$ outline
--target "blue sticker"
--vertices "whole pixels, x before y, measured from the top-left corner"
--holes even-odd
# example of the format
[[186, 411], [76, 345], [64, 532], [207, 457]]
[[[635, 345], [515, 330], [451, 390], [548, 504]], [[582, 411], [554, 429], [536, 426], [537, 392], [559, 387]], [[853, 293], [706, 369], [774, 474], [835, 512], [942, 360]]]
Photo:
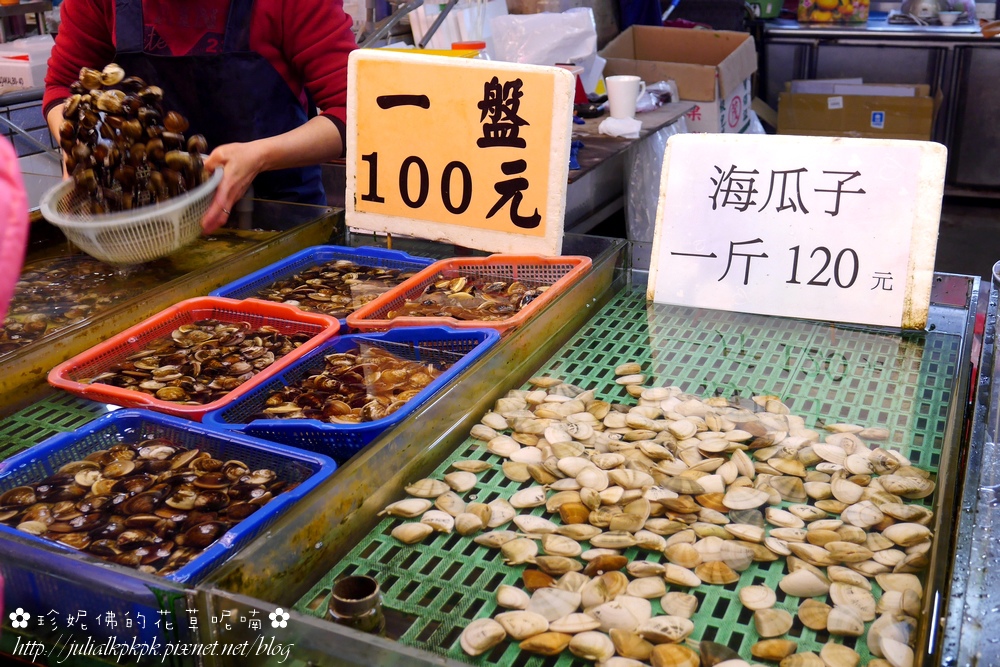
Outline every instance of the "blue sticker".
[[871, 127], [877, 129], [884, 129], [885, 123], [885, 111], [873, 111], [871, 114]]

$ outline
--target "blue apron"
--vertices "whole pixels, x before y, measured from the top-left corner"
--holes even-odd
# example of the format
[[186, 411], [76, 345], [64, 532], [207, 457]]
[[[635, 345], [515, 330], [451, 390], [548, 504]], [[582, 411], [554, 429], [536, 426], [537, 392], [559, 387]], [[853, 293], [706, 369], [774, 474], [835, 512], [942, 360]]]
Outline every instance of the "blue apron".
[[[231, 0], [221, 51], [217, 53], [177, 56], [151, 53], [143, 48], [146, 41], [141, 0], [116, 0], [116, 61], [125, 71], [163, 89], [165, 106], [184, 115], [191, 122], [187, 135], [204, 134], [210, 149], [227, 143], [244, 142], [278, 135], [300, 126], [308, 120], [305, 109], [283, 78], [265, 58], [249, 48], [250, 26], [254, 0]], [[261, 172], [253, 182], [254, 196], [258, 198], [321, 205], [328, 204], [322, 185], [320, 167], [316, 166]]]

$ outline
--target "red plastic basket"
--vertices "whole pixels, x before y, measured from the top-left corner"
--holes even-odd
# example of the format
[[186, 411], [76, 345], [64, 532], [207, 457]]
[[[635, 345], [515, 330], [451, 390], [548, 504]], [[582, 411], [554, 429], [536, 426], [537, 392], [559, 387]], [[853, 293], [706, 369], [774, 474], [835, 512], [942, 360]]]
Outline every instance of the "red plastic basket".
[[[548, 257], [497, 254], [487, 257], [446, 259], [432, 264], [398, 286], [378, 297], [348, 316], [348, 327], [362, 331], [379, 331], [398, 326], [448, 326], [458, 328], [492, 328], [502, 333], [523, 323], [588, 271], [592, 263], [589, 257], [575, 256]], [[450, 317], [429, 317], [403, 316], [392, 319], [385, 319], [386, 313], [401, 306], [407, 299], [419, 295], [428, 285], [437, 280], [439, 275], [449, 278], [466, 277], [486, 277], [501, 280], [516, 280], [533, 285], [551, 285], [548, 289], [515, 314], [506, 319], [494, 321], [474, 320], [460, 320]]]
[[[252, 301], [240, 301], [217, 297], [200, 297], [183, 301], [124, 331], [57, 366], [49, 373], [48, 380], [51, 385], [91, 400], [129, 407], [142, 407], [199, 421], [208, 412], [222, 408], [270, 378], [339, 332], [339, 322], [334, 318], [316, 313], [306, 313], [286, 304]], [[203, 405], [183, 405], [161, 400], [147, 394], [105, 384], [88, 384], [81, 381], [97, 375], [146, 347], [149, 342], [167, 336], [181, 324], [193, 323], [204, 319], [216, 319], [223, 322], [248, 322], [252, 327], [271, 326], [284, 334], [306, 333], [312, 335], [309, 340], [219, 399]]]

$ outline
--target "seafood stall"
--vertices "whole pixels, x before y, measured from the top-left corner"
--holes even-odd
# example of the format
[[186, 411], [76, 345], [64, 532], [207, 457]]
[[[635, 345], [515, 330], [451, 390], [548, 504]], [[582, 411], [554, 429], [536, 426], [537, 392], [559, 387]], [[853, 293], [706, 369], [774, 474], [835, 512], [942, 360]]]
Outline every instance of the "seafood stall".
[[[206, 413], [201, 425], [151, 413], [136, 413], [58, 391], [0, 420], [0, 435], [20, 451], [56, 432], [69, 432], [48, 444], [62, 473], [88, 482], [136, 477], [116, 468], [138, 461], [196, 481], [194, 496], [176, 498], [123, 539], [148, 539], [150, 529], [167, 530], [189, 502], [210, 508], [229, 483], [236, 517], [253, 509], [239, 447], [273, 448], [287, 434], [299, 459], [261, 464], [267, 511], [215, 554], [185, 561], [218, 525], [178, 534], [175, 561], [160, 559], [129, 544], [90, 539], [87, 550], [139, 565], [128, 574], [72, 550], [43, 545], [31, 531], [44, 516], [16, 516], [23, 530], [0, 526], [7, 600], [68, 608], [86, 600], [109, 611], [170, 619], [166, 627], [87, 631], [201, 651], [201, 664], [313, 664], [708, 665], [737, 659], [787, 665], [936, 664], [954, 657], [963, 621], [951, 576], [969, 568], [968, 523], [961, 511], [977, 278], [937, 275], [927, 330], [908, 332], [652, 304], [645, 301], [645, 274], [629, 269], [627, 241], [567, 234], [564, 252], [588, 261], [588, 269], [544, 301], [519, 325], [501, 333], [417, 326], [335, 337], [242, 394], [227, 408]], [[380, 354], [432, 342], [438, 357], [423, 359], [430, 391], [382, 429], [362, 437], [348, 424], [331, 424], [315, 438], [289, 425], [317, 420], [329, 409], [348, 420], [382, 416], [323, 397], [339, 382], [336, 364], [364, 353], [371, 368], [413, 374], [405, 363], [382, 366]], [[62, 649], [74, 641], [47, 627], [16, 630], [5, 624], [0, 650], [11, 653], [28, 640]], [[90, 440], [109, 429], [144, 434], [121, 461], [102, 460]], [[3, 493], [51, 493], [21, 454], [0, 464], [0, 472], [25, 471]], [[395, 239], [392, 246], [414, 258], [452, 257], [451, 246]], [[288, 308], [297, 285], [255, 287], [275, 307]], [[342, 315], [313, 282], [306, 308]], [[147, 443], [180, 423], [201, 439]], [[373, 244], [373, 237], [342, 233], [331, 239], [343, 250]], [[233, 336], [198, 322], [174, 338]], [[464, 286], [445, 276], [435, 289], [451, 300]], [[145, 660], [190, 665], [196, 661], [177, 652]], [[283, 495], [271, 477], [290, 474], [298, 486]], [[206, 654], [210, 645], [258, 649]], [[158, 501], [147, 486], [131, 504]], [[68, 545], [84, 528], [61, 533]], [[327, 385], [294, 387], [304, 377]], [[314, 256], [291, 275], [324, 261]], [[333, 365], [316, 375], [321, 358]]]
[[[949, 599], [953, 573], [967, 568], [968, 550], [954, 533], [964, 475], [963, 442], [971, 376], [970, 362], [977, 279], [937, 275], [927, 331], [904, 332], [646, 304], [643, 276], [623, 268], [621, 243], [573, 237], [566, 251], [592, 256], [593, 271], [468, 369], [466, 374], [341, 466], [335, 476], [195, 588], [195, 605], [211, 618], [288, 617], [275, 636], [296, 664], [611, 664], [698, 665], [738, 659], [798, 665], [939, 664], [957, 653], [960, 598]], [[343, 581], [381, 591], [381, 618], [345, 617]], [[235, 645], [256, 639], [248, 626], [203, 625], [203, 640]], [[277, 664], [275, 657], [216, 658], [218, 664]]]

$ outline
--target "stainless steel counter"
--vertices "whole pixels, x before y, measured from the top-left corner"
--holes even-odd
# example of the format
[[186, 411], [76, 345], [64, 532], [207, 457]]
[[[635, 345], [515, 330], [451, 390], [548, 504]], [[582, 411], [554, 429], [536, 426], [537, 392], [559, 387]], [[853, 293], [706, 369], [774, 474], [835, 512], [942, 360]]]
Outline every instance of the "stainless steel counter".
[[967, 24], [948, 26], [935, 25], [927, 26], [888, 23], [886, 17], [871, 18], [865, 24], [806, 24], [788, 19], [776, 19], [765, 22], [764, 27], [765, 33], [772, 36], [788, 36], [847, 39], [855, 37], [867, 40], [876, 39], [889, 39], [943, 41], [986, 41], [977, 24]]

